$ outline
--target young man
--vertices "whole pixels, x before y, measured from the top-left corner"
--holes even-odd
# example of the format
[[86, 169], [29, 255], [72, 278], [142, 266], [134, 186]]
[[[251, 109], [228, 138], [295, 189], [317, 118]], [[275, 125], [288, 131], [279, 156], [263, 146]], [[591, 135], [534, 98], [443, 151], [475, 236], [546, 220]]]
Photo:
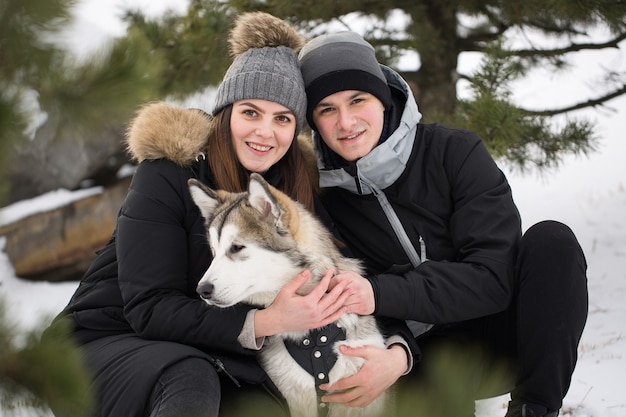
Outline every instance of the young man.
[[[426, 363], [444, 342], [472, 343], [511, 359], [515, 367], [515, 381], [506, 417], [557, 416], [577, 361], [577, 348], [587, 317], [588, 301], [585, 257], [571, 229], [552, 220], [533, 225], [522, 237], [520, 218], [506, 179], [476, 134], [459, 129], [419, 123], [421, 116], [408, 85], [396, 72], [377, 63], [372, 46], [355, 33], [345, 32], [317, 37], [304, 46], [299, 56], [308, 100], [307, 119], [313, 130], [324, 202], [346, 244], [367, 264], [369, 276], [363, 277], [349, 271], [338, 274], [333, 282], [349, 281], [351, 295], [345, 305], [352, 312], [404, 319], [414, 329]], [[367, 363], [357, 375], [335, 383], [325, 400], [362, 405], [397, 379], [401, 369], [388, 362], [386, 368], [395, 372], [376, 374], [377, 364], [384, 363], [386, 352], [363, 348], [344, 353], [366, 357]], [[407, 378], [416, 378], [420, 371], [418, 365]]]

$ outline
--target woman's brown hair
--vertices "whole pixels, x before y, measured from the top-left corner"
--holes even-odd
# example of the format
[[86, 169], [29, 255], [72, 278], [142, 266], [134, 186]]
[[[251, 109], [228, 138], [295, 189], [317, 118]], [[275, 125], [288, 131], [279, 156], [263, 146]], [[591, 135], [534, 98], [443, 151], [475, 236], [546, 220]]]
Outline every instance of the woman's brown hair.
[[[250, 173], [239, 162], [232, 144], [230, 129], [230, 121], [232, 110], [232, 104], [222, 109], [213, 119], [208, 138], [207, 153], [207, 160], [217, 188], [232, 192], [241, 192], [247, 189]], [[315, 162], [304, 155], [297, 137], [295, 137], [286, 153], [276, 164], [280, 174], [280, 183], [275, 186], [301, 204], [314, 213], [314, 194], [318, 189], [317, 179], [312, 173], [318, 168], [308, 166]]]

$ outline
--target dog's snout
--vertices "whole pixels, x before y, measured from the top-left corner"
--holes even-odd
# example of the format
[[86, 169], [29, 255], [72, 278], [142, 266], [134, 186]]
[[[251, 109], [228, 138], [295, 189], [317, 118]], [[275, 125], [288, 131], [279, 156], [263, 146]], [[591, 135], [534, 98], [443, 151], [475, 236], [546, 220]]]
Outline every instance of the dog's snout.
[[204, 299], [210, 299], [212, 295], [214, 290], [214, 286], [212, 283], [206, 282], [204, 283], [200, 283], [197, 287], [197, 293]]

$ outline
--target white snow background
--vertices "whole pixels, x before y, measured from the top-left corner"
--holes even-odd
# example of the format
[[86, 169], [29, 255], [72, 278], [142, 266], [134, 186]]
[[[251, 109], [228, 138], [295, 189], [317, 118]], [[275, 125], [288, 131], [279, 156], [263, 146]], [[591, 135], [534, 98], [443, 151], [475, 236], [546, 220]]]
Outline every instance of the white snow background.
[[[608, 102], [604, 107], [576, 112], [575, 117], [586, 117], [598, 124], [599, 149], [587, 157], [565, 157], [559, 169], [542, 174], [532, 171], [523, 175], [505, 164], [500, 164], [511, 184], [516, 202], [522, 215], [524, 230], [542, 219], [555, 219], [566, 223], [574, 230], [587, 256], [589, 288], [589, 316], [579, 349], [579, 361], [561, 412], [562, 416], [587, 417], [626, 417], [626, 390], [619, 379], [626, 375], [626, 339], [624, 333], [626, 317], [626, 166], [624, 159], [626, 152], [623, 117], [626, 110], [626, 97]], [[538, 70], [516, 85], [515, 98], [528, 107], [540, 108], [572, 103], [580, 99], [602, 95], [602, 89], [597, 77], [601, 68], [624, 69], [626, 59], [620, 49], [606, 51], [581, 53], [571, 62], [573, 75]], [[0, 236], [0, 295], [8, 305], [10, 319], [23, 329], [28, 329], [48, 319], [62, 309], [77, 286], [77, 282], [62, 283], [30, 282], [17, 277], [9, 260], [4, 252], [5, 240]], [[117, 18], [120, 6], [137, 5], [150, 14], [158, 14], [171, 7], [180, 12], [185, 11], [187, 2], [137, 0], [117, 1], [82, 0], [76, 10], [77, 22], [69, 33], [68, 42], [80, 54], [100, 46], [112, 36], [123, 34], [124, 28]], [[0, 209], [0, 223], [6, 223], [35, 212], [56, 207], [86, 194], [101, 192], [98, 188], [73, 192], [59, 190]], [[476, 416], [481, 417], [502, 417], [509, 397], [503, 396], [478, 402]], [[472, 65], [475, 60], [471, 55], [461, 56], [461, 67]]]

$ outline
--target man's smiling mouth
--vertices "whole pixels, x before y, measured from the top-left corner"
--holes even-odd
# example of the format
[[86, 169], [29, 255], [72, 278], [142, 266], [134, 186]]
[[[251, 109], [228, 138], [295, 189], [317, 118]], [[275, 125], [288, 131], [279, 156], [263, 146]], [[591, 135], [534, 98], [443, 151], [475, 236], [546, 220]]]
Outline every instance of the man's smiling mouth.
[[352, 140], [357, 138], [363, 134], [364, 132], [365, 131], [361, 131], [350, 135], [340, 137], [339, 140]]

